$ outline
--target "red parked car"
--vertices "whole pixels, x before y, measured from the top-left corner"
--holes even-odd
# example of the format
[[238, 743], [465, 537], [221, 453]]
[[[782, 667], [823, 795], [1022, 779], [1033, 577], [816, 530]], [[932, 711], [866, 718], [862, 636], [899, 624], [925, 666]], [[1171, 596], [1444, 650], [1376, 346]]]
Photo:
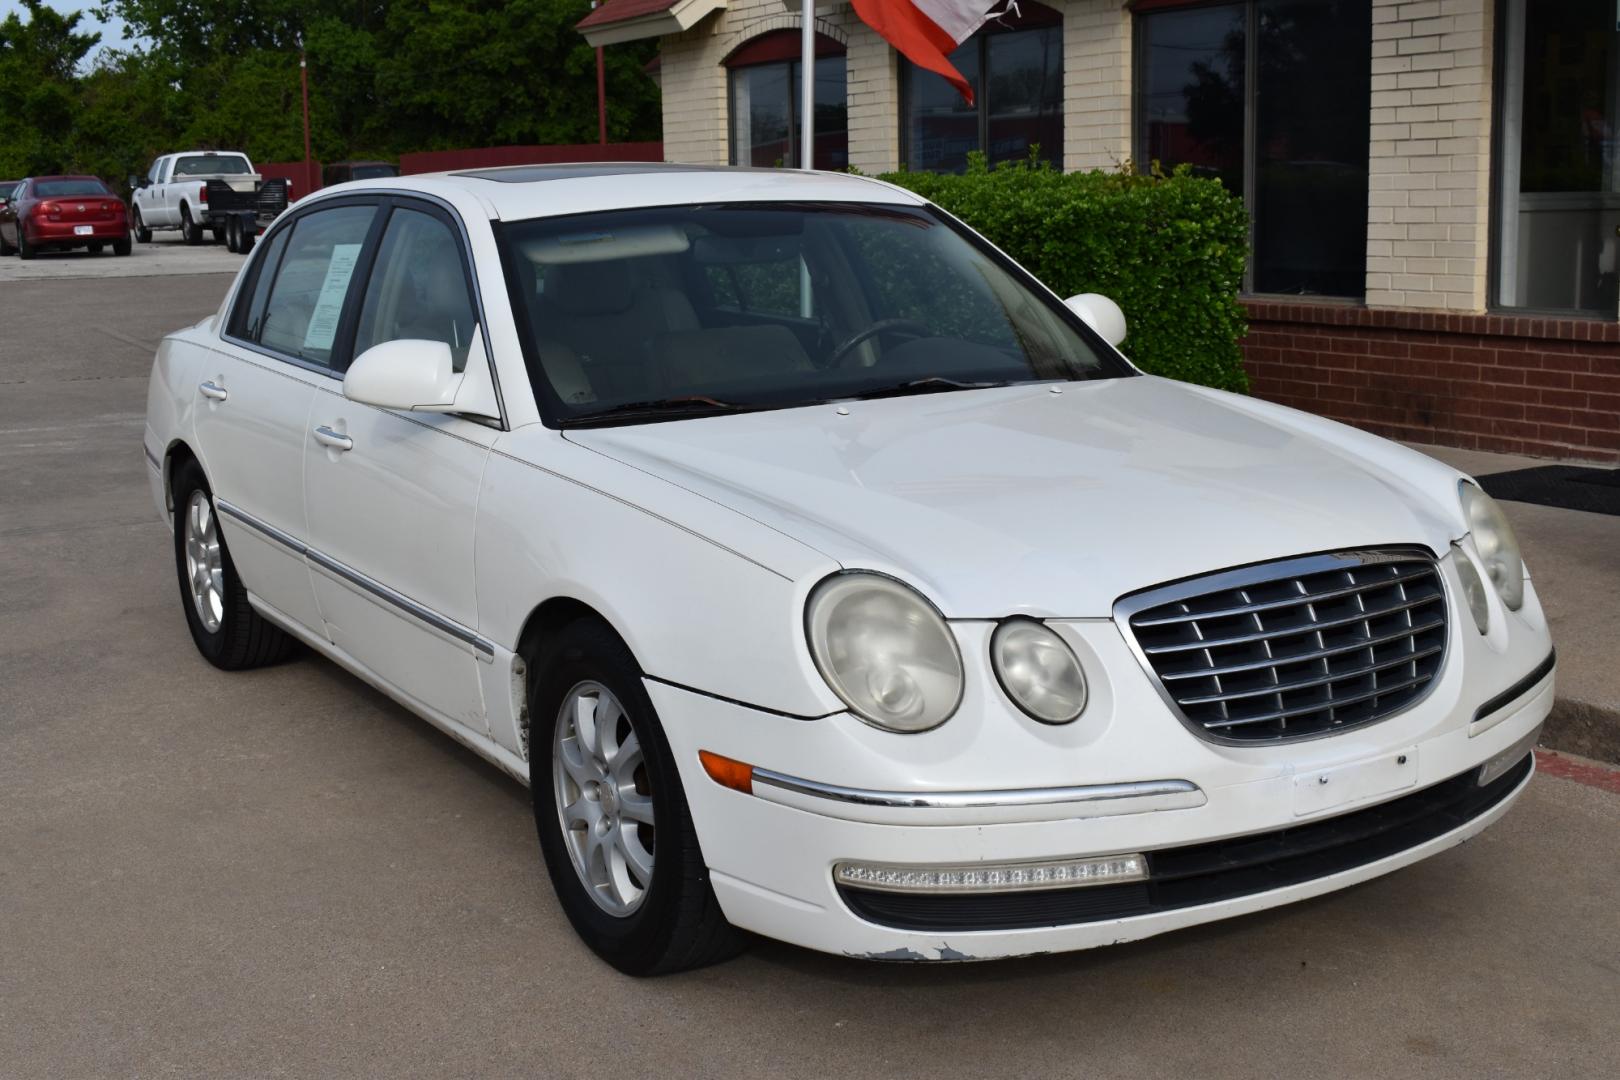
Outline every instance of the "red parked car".
[[43, 250], [87, 247], [93, 255], [110, 245], [115, 255], [130, 255], [132, 247], [126, 204], [99, 179], [89, 176], [50, 176], [25, 179], [18, 184], [0, 210], [0, 254], [18, 253], [26, 260]]

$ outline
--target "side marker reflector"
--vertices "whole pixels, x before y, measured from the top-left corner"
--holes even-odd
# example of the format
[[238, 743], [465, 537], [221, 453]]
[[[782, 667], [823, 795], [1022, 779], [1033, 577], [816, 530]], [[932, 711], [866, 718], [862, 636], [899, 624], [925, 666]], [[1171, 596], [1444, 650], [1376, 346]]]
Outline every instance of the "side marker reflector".
[[752, 794], [753, 766], [704, 750], [699, 750], [700, 763], [711, 779], [722, 786], [747, 794]]

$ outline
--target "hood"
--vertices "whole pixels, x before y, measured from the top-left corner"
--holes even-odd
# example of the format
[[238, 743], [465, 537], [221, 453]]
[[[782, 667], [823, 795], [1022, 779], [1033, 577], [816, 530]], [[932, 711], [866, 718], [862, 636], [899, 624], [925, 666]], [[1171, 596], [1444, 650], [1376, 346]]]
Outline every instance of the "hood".
[[1412, 451], [1284, 409], [1149, 376], [1091, 382], [1019, 386], [568, 432], [567, 439], [714, 501], [816, 549], [845, 567], [884, 571], [916, 586], [949, 617], [1107, 617], [1121, 594], [1192, 575], [1275, 558], [1338, 549], [1415, 543], [1443, 553], [1458, 527], [1454, 472]]

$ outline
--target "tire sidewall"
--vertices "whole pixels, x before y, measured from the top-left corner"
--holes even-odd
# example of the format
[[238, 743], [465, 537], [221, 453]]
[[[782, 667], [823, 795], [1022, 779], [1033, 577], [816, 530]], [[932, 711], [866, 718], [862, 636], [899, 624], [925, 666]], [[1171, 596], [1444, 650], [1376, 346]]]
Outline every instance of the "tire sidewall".
[[232, 587], [235, 580], [235, 569], [217, 522], [218, 512], [214, 510], [226, 583], [222, 616], [218, 630], [210, 632], [202, 622], [191, 593], [186, 567], [185, 535], [187, 514], [193, 492], [200, 490], [213, 506], [212, 494], [200, 467], [189, 461], [182, 464], [176, 472], [173, 488], [174, 507], [173, 540], [177, 583], [187, 623], [197, 648], [210, 663], [220, 666], [228, 649], [227, 630], [232, 624], [238, 591]]
[[[689, 819], [676, 767], [638, 669], [628, 651], [605, 626], [588, 621], [559, 636], [563, 643], [538, 661], [530, 699], [530, 778], [537, 829], [547, 869], [564, 912], [583, 940], [606, 961], [621, 970], [639, 974], [666, 951], [675, 932], [682, 873], [680, 831]], [[641, 745], [651, 784], [656, 827], [653, 881], [640, 906], [628, 916], [614, 917], [595, 905], [578, 874], [562, 832], [555, 796], [553, 746], [558, 710], [569, 692], [584, 680], [602, 684], [618, 698]]]

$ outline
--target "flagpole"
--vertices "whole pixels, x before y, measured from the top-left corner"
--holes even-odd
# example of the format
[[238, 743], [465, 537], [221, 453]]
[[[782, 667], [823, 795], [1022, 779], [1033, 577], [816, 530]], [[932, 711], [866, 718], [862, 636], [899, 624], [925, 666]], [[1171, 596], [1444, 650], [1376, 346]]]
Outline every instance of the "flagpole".
[[802, 0], [800, 136], [799, 167], [803, 169], [813, 169], [815, 44], [814, 39], [814, 0]]

